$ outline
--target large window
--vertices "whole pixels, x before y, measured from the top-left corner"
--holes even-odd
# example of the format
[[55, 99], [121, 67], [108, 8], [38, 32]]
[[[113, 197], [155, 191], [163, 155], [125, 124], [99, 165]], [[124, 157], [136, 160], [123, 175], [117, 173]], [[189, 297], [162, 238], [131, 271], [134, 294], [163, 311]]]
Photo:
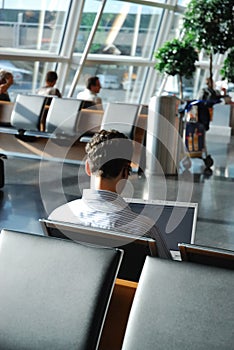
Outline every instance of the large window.
[[[11, 70], [15, 78], [15, 84], [8, 90], [13, 101], [18, 92], [35, 93], [37, 88], [44, 83], [45, 74], [47, 70], [56, 70], [59, 77], [57, 84], [64, 97], [76, 97], [77, 93], [84, 88], [88, 75], [99, 75], [102, 85], [101, 96], [104, 102], [121, 100], [127, 102], [148, 104], [150, 97], [162, 90], [163, 75], [158, 73], [154, 68], [155, 63], [154, 52], [166, 41], [179, 36], [183, 13], [183, 6], [187, 5], [187, 0], [148, 1], [140, 0], [133, 1], [105, 0], [81, 0], [77, 1], [67, 0], [0, 0], [0, 68]], [[208, 67], [208, 58], [203, 54], [202, 69], [198, 69], [194, 81], [194, 86], [188, 81], [187, 91], [189, 96], [202, 86]], [[164, 88], [165, 92], [177, 92], [177, 78], [170, 78]]]
[[4, 0], [2, 4], [0, 15], [0, 46], [6, 48], [27, 49], [40, 50], [58, 53], [60, 49], [62, 38], [70, 1], [69, 0], [57, 1], [30, 1], [24, 0], [20, 1]]
[[[85, 79], [88, 70], [100, 76], [102, 88], [102, 99], [108, 101], [120, 100], [124, 101], [148, 103], [151, 96], [155, 92], [155, 87], [151, 85], [148, 93], [143, 94], [147, 80], [152, 81], [152, 73], [156, 79], [157, 73], [151, 69], [154, 65], [154, 52], [157, 46], [167, 38], [177, 36], [179, 15], [173, 13], [171, 7], [165, 6], [160, 7], [121, 1], [108, 0], [106, 3], [102, 13], [98, 21], [97, 29], [89, 47], [87, 59], [77, 82], [76, 88], [71, 92], [74, 97], [79, 90], [83, 89], [85, 84]], [[80, 26], [76, 41], [73, 64], [73, 69], [80, 69], [79, 64], [79, 58], [87, 47], [87, 43], [92, 32], [92, 27], [97, 15], [100, 4], [100, 1], [88, 0], [85, 3]], [[159, 80], [155, 84], [160, 85]], [[167, 28], [162, 28], [165, 24]], [[70, 77], [74, 77], [74, 72]]]
[[[122, 55], [151, 58], [152, 50], [155, 40], [155, 34], [158, 30], [162, 14], [163, 9], [118, 1], [111, 0], [107, 2], [102, 15], [100, 19], [98, 27], [91, 46], [90, 53], [116, 55]], [[95, 5], [98, 1], [86, 1], [86, 5], [83, 12], [81, 24], [77, 39], [76, 52], [81, 52], [83, 51], [92, 27], [93, 22], [95, 18], [97, 9]]]

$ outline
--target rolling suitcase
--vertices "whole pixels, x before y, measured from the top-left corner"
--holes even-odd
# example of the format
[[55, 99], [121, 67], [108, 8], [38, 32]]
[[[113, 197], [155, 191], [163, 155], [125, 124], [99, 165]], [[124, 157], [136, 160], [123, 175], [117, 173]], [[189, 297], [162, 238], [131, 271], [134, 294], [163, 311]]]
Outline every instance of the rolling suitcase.
[[188, 122], [187, 121], [186, 126], [185, 145], [191, 157], [196, 157], [201, 158], [205, 147], [205, 130], [204, 125], [198, 122]]

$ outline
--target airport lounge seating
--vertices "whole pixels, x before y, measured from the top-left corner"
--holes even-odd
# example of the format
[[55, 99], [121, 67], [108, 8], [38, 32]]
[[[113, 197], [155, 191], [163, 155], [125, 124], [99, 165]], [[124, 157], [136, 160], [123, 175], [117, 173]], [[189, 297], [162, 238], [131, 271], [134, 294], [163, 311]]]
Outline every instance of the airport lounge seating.
[[128, 321], [123, 343], [122, 350], [150, 350], [154, 349], [161, 350], [177, 349], [196, 350], [211, 350], [215, 349], [224, 350], [233, 348], [234, 296], [233, 292], [234, 286], [234, 271], [216, 267], [147, 257], [134, 298]]
[[78, 140], [83, 134], [92, 133], [99, 130], [102, 121], [103, 111], [97, 110], [95, 108], [90, 102], [71, 98], [60, 98], [48, 96], [18, 94], [15, 103], [4, 103], [0, 104], [1, 108], [0, 129], [1, 133], [11, 134], [15, 135], [25, 141], [30, 140], [28, 136], [56, 139], [71, 139]]
[[75, 224], [45, 219], [39, 219], [45, 235], [52, 237], [57, 237], [84, 243], [90, 245], [106, 247], [116, 247], [123, 250], [124, 254], [120, 269], [119, 268], [118, 278], [136, 282], [138, 281], [147, 255], [154, 256], [158, 256], [157, 245], [154, 239], [147, 237], [140, 237], [125, 233], [114, 231], [98, 229]]
[[105, 317], [121, 260], [123, 252], [118, 249], [89, 247], [66, 240], [25, 233], [2, 230], [0, 236], [0, 308], [1, 312], [0, 323], [0, 348], [6, 350], [18, 349], [43, 350], [85, 349], [89, 350], [97, 349]]
[[187, 261], [202, 264], [233, 269], [234, 269], [234, 251], [227, 250], [219, 248], [210, 247], [197, 245], [195, 244], [189, 244], [181, 243], [178, 245], [180, 252], [182, 261]]
[[136, 104], [122, 103], [108, 103], [103, 116], [102, 122], [101, 129], [115, 129], [122, 132], [130, 138], [133, 139], [133, 136], [136, 125], [137, 120], [140, 109], [140, 105]]
[[[133, 139], [137, 121], [139, 113], [141, 109], [141, 106], [137, 104], [121, 103], [113, 102], [109, 102], [105, 108], [102, 118], [101, 122], [100, 129], [105, 129], [109, 130], [111, 129], [115, 129], [123, 133], [129, 137], [129, 138]], [[81, 140], [83, 142], [89, 142], [92, 137], [82, 137]]]

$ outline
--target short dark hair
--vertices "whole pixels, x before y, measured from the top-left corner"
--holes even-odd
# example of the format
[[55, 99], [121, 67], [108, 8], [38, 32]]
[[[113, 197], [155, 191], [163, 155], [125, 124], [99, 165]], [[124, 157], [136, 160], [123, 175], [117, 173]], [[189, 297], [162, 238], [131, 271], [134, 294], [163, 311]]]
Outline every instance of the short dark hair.
[[46, 75], [46, 81], [51, 83], [55, 81], [57, 81], [58, 77], [57, 73], [54, 71], [48, 71]]
[[96, 86], [97, 81], [99, 81], [99, 77], [97, 76], [92, 76], [88, 78], [86, 86], [89, 90], [91, 87], [92, 86]]
[[91, 140], [86, 146], [86, 150], [91, 173], [101, 176], [103, 178], [115, 178], [119, 175], [123, 168], [128, 166], [131, 161], [132, 156], [133, 152], [133, 145], [131, 140], [124, 134], [115, 130], [101, 130], [100, 132], [95, 134]]

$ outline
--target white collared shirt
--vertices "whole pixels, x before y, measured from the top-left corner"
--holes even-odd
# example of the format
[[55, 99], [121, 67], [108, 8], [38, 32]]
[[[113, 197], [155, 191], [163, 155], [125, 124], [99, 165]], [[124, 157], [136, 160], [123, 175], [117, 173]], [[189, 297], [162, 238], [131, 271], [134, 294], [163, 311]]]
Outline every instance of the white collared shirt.
[[98, 94], [96, 94], [87, 88], [85, 88], [85, 90], [78, 93], [77, 95], [77, 99], [83, 100], [86, 101], [94, 101], [96, 105], [97, 104], [102, 104], [102, 100], [101, 98], [96, 95]]
[[88, 189], [84, 189], [82, 198], [67, 203], [57, 208], [49, 215], [49, 219], [52, 220], [60, 221], [92, 227], [128, 233], [138, 236], [148, 236], [155, 239], [158, 247], [159, 256], [164, 257], [170, 257], [170, 254], [162, 237], [154, 224], [153, 220], [145, 216], [133, 212], [129, 206], [122, 197], [115, 193], [110, 191]]

